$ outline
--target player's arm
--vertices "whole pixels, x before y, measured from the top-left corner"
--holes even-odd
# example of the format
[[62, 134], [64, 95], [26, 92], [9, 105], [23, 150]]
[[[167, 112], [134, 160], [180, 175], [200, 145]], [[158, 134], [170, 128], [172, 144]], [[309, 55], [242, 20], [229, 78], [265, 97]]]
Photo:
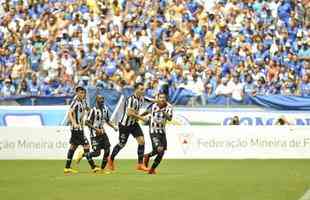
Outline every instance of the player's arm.
[[167, 120], [170, 121], [171, 121], [173, 116], [173, 112], [171, 107], [168, 107], [165, 113], [166, 117]]
[[151, 113], [151, 108], [152, 110], [153, 103], [149, 105], [148, 106], [146, 109], [141, 115], [143, 117]]
[[99, 131], [99, 129], [94, 127], [90, 121], [86, 120], [85, 125], [86, 123], [86, 127], [87, 126], [91, 129], [95, 131]]
[[76, 119], [75, 112], [76, 109], [78, 109], [77, 106], [78, 105], [74, 102], [73, 101], [70, 107], [69, 114], [68, 112], [69, 119], [74, 129], [75, 128], [79, 128], [79, 126], [75, 119]]
[[156, 103], [159, 101], [157, 99], [146, 96], [144, 96], [145, 101], [152, 103]]
[[146, 110], [147, 111], [145, 111], [140, 115], [143, 117], [149, 114], [150, 114], [150, 112]]
[[105, 105], [105, 109], [107, 112], [106, 113], [105, 120], [108, 125], [109, 126], [113, 129], [114, 129], [115, 132], [119, 131], [118, 130], [117, 126], [112, 123], [111, 124], [109, 113], [109, 111]]
[[93, 109], [92, 108], [85, 122], [85, 125], [89, 127], [91, 129], [95, 131], [98, 131], [98, 129], [93, 126], [94, 116], [95, 118], [95, 113]]
[[142, 121], [146, 121], [146, 119], [142, 116], [138, 114], [137, 114], [135, 110], [131, 108], [128, 108], [127, 111], [128, 116], [135, 118]]

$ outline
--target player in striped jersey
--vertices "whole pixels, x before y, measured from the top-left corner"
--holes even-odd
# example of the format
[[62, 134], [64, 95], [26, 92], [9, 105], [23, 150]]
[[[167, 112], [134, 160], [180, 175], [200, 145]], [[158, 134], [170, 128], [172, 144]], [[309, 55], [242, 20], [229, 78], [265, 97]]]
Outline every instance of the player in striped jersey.
[[139, 124], [138, 125], [138, 120], [145, 121], [147, 120], [139, 114], [140, 109], [144, 102], [144, 87], [142, 83], [136, 83], [134, 86], [134, 94], [126, 99], [124, 108], [124, 112], [121, 120], [119, 123], [119, 143], [114, 147], [111, 155], [108, 162], [108, 167], [111, 171], [115, 170], [114, 159], [121, 149], [126, 145], [128, 138], [130, 134], [137, 140], [138, 146], [138, 161], [137, 170], [145, 171], [149, 170], [143, 165], [144, 147], [144, 136], [141, 128]]
[[83, 145], [84, 151], [84, 152], [88, 152], [89, 150], [89, 143], [87, 139], [84, 134], [83, 127], [83, 118], [85, 114], [87, 108], [86, 107], [85, 101], [86, 95], [86, 90], [82, 87], [77, 87], [76, 90], [76, 96], [73, 100], [70, 106], [69, 113], [69, 122], [71, 131], [70, 146], [69, 150], [68, 150], [66, 163], [64, 171], [64, 173], [77, 173], [77, 171], [72, 169], [71, 168], [71, 164], [74, 153], [76, 149], [79, 145]]
[[[104, 103], [104, 97], [97, 94], [96, 99], [96, 106], [91, 109], [85, 124], [89, 127], [90, 131], [90, 137], [93, 151], [88, 153], [85, 155], [93, 171], [96, 172], [105, 168], [109, 154], [110, 154], [110, 144], [109, 139], [105, 130], [103, 126], [104, 126], [105, 122], [107, 124], [116, 131], [117, 131], [117, 129], [114, 125], [110, 123], [109, 112], [108, 114], [108, 109]], [[100, 155], [102, 148], [104, 151], [104, 153], [101, 165], [101, 168], [97, 167], [92, 159], [94, 157], [96, 157]], [[81, 157], [77, 159], [81, 159], [83, 157]]]
[[151, 167], [148, 172], [150, 174], [156, 174], [155, 169], [160, 163], [164, 155], [165, 150], [167, 149], [166, 128], [166, 122], [172, 120], [172, 106], [167, 102], [166, 95], [165, 93], [159, 93], [158, 96], [158, 102], [149, 105], [146, 110], [142, 115], [143, 116], [150, 114], [149, 127], [150, 135], [152, 143], [153, 151], [145, 155], [144, 156], [144, 164], [147, 168], [148, 166], [150, 157], [157, 155]]

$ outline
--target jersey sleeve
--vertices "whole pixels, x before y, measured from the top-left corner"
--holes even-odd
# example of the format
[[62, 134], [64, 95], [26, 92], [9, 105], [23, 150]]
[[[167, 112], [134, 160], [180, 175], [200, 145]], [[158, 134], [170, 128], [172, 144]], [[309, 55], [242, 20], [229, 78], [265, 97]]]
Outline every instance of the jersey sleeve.
[[93, 124], [95, 116], [95, 112], [94, 109], [91, 109], [88, 115], [87, 120], [88, 121], [92, 124]]
[[110, 121], [110, 117], [109, 114], [110, 116], [108, 108], [105, 106], [106, 115], [104, 117], [106, 122], [109, 122]]
[[77, 100], [73, 100], [70, 106], [70, 111], [73, 111], [73, 113], [78, 113], [79, 105], [79, 104]]
[[154, 102], [155, 100], [156, 99], [146, 96], [144, 96], [144, 100], [147, 102]]
[[166, 112], [169, 118], [172, 119], [173, 115], [173, 111], [171, 106], [168, 106]]
[[127, 98], [126, 102], [127, 108], [134, 109], [135, 109], [134, 101], [134, 97], [132, 96], [131, 96]]
[[78, 105], [77, 99], [76, 101], [75, 99], [71, 102], [70, 107], [70, 109], [74, 110]]
[[152, 111], [152, 108], [154, 104], [155, 103], [151, 103], [151, 104], [147, 106], [145, 111], [149, 113], [153, 112]]

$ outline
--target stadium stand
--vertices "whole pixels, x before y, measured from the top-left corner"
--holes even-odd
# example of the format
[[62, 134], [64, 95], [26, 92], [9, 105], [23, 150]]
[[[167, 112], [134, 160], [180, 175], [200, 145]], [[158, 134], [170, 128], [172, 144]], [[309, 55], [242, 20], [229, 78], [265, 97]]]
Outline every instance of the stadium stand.
[[[59, 97], [72, 95], [74, 87], [78, 85], [100, 89], [108, 89], [120, 92], [131, 87], [136, 82], [145, 82], [147, 96], [153, 96], [160, 90], [166, 91], [172, 100], [179, 98], [176, 104], [198, 103], [204, 105], [211, 102], [216, 102], [218, 97], [228, 96], [235, 102], [245, 101], [245, 97], [266, 96], [274, 95], [310, 97], [310, 0], [242, 0], [218, 0], [214, 1], [192, 0], [160, 0], [156, 1], [134, 0], [112, 0], [108, 1], [98, 0], [13, 0], [0, 2], [0, 12], [0, 95], [2, 99], [35, 96]], [[191, 101], [185, 98], [189, 96]]]

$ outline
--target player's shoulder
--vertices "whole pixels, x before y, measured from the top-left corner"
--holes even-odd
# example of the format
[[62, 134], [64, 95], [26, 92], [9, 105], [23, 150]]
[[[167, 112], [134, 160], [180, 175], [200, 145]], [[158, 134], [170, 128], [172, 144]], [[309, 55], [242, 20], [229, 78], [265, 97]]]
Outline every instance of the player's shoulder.
[[127, 101], [130, 100], [134, 99], [136, 97], [133, 95], [129, 95], [131, 96], [127, 96], [126, 99]]
[[70, 107], [76, 107], [74, 106], [78, 105], [78, 100], [75, 98], [73, 98], [70, 104]]
[[171, 104], [167, 102], [167, 103], [166, 107], [170, 109], [172, 109], [173, 105], [172, 107], [172, 104]]
[[105, 103], [103, 106], [103, 110], [105, 111], [109, 111], [108, 107]]
[[154, 101], [153, 103], [151, 103], [146, 107], [149, 109], [155, 107], [153, 106], [157, 106], [157, 105]]

